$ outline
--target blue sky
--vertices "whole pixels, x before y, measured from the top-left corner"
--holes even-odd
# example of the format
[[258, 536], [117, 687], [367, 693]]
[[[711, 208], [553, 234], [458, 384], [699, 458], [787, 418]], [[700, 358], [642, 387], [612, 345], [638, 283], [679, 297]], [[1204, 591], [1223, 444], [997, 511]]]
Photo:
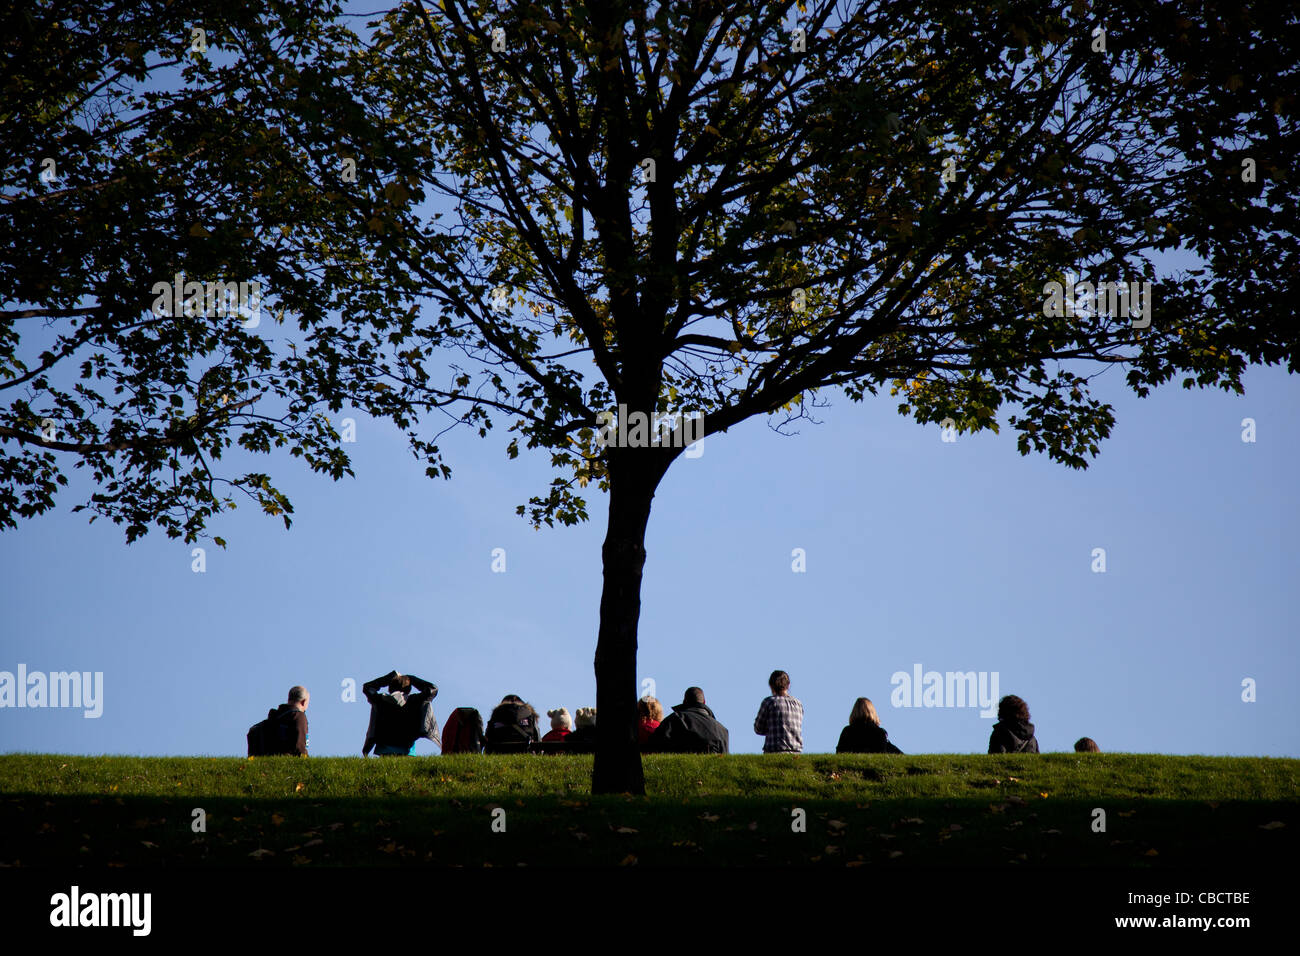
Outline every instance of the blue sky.
[[[1118, 424], [1090, 469], [1077, 473], [1037, 455], [1019, 456], [1011, 431], [941, 441], [940, 429], [900, 417], [887, 396], [857, 405], [839, 396], [795, 437], [782, 437], [757, 420], [705, 440], [702, 458], [677, 460], [658, 492], [648, 531], [638, 674], [670, 705], [690, 683], [702, 686], [738, 753], [762, 749], [751, 726], [771, 669], [786, 668], [805, 707], [805, 751], [830, 752], [857, 696], [873, 698], [888, 732], [905, 752], [984, 752], [992, 722], [973, 707], [894, 707], [890, 676], [914, 670], [996, 672], [1000, 691], [1028, 700], [1043, 751], [1067, 750], [1084, 734], [1108, 751], [1300, 756], [1300, 662], [1296, 650], [1300, 524], [1295, 494], [1300, 432], [1300, 381], [1274, 368], [1250, 370], [1245, 397], [1166, 386], [1143, 401], [1124, 390], [1118, 370], [1098, 380], [1097, 395], [1116, 404]], [[0, 709], [0, 752], [243, 755], [245, 731], [298, 682], [309, 687], [312, 754], [359, 755], [367, 722], [366, 704], [342, 701], [343, 680], [365, 681], [394, 667], [435, 681], [439, 719], [461, 704], [485, 711], [505, 693], [519, 693], [540, 709], [595, 705], [593, 671], [606, 499], [593, 489], [588, 525], [535, 531], [513, 512], [552, 477], [542, 454], [507, 460], [502, 435], [451, 434], [440, 442], [456, 472], [450, 482], [427, 479], [396, 428], [344, 411], [358, 419], [354, 478], [332, 483], [284, 456], [267, 467], [297, 507], [293, 529], [244, 507], [210, 529], [230, 542], [225, 551], [206, 541], [206, 572], [192, 572], [191, 546], [153, 534], [128, 547], [118, 527], [68, 513], [87, 493], [77, 474], [60, 511], [0, 535], [0, 671], [103, 671], [103, 716], [88, 720], [76, 709]], [[506, 573], [492, 572], [492, 549], [506, 549]], [[1242, 418], [1256, 420], [1256, 442], [1242, 442]], [[795, 547], [806, 551], [806, 572], [791, 570]], [[1243, 679], [1256, 681], [1256, 701], [1242, 701]], [[1106, 572], [1092, 571], [1098, 547], [1106, 549]]]

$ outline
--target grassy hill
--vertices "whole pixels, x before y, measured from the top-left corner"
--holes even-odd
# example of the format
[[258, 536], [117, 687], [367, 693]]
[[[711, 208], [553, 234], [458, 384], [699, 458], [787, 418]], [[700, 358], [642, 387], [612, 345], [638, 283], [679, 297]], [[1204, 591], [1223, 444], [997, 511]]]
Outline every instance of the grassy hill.
[[[0, 865], [185, 866], [596, 865], [1025, 865], [1169, 867], [1192, 865], [1283, 865], [1300, 851], [1300, 760], [1074, 753], [1031, 756], [944, 755], [646, 756], [647, 796], [590, 796], [590, 756], [357, 758], [161, 758], [0, 754]], [[202, 809], [206, 831], [195, 832], [196, 809]], [[1105, 813], [1105, 832], [1095, 830], [1099, 808]]]

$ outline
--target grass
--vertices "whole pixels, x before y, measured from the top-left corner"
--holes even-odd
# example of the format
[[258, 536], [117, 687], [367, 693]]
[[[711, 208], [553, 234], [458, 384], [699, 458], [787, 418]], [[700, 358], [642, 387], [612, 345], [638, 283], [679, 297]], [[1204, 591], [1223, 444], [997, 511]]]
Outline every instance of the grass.
[[[1163, 867], [1192, 865], [1280, 865], [1300, 851], [1300, 760], [1112, 754], [1012, 756], [958, 755], [645, 756], [646, 797], [590, 796], [590, 756], [355, 758], [139, 758], [9, 754], [0, 758], [0, 864], [27, 866], [139, 866], [636, 865], [1041, 865]], [[195, 808], [205, 811], [206, 832], [194, 831]], [[1105, 832], [1094, 830], [1097, 807], [1105, 811]]]

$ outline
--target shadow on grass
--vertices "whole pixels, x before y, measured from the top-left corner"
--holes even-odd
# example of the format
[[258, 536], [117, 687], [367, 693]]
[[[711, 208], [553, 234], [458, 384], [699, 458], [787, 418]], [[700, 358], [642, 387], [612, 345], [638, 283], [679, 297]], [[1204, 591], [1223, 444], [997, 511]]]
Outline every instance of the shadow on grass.
[[[0, 799], [0, 864], [24, 866], [239, 866], [243, 867], [456, 865], [473, 866], [862, 866], [1215, 866], [1280, 866], [1295, 858], [1300, 811], [1295, 802], [1158, 800], [1134, 802], [1107, 812], [1105, 832], [1094, 832], [1096, 800], [1044, 799], [878, 799], [863, 803], [757, 795], [705, 797], [503, 797], [499, 800], [393, 796], [363, 798], [117, 797], [10, 793]], [[862, 777], [871, 781], [877, 771], [864, 767]], [[201, 817], [206, 832], [194, 832]]]

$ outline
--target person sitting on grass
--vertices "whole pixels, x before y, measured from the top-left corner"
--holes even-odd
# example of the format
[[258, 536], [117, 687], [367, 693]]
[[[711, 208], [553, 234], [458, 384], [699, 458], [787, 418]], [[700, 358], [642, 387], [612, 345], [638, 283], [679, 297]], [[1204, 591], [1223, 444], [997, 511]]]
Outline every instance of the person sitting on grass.
[[902, 754], [901, 750], [888, 740], [888, 733], [881, 727], [878, 714], [871, 700], [864, 697], [859, 697], [852, 708], [848, 725], [842, 729], [835, 753], [879, 753]]
[[646, 696], [637, 701], [638, 723], [638, 745], [644, 751], [650, 737], [663, 720], [663, 711], [662, 706], [658, 700], [652, 696]]
[[566, 708], [547, 711], [547, 715], [551, 721], [551, 730], [541, 738], [543, 743], [561, 742], [572, 733], [572, 718]]
[[[376, 756], [415, 754], [415, 741], [426, 735], [423, 725], [424, 705], [438, 695], [437, 687], [430, 682], [411, 675], [402, 675], [394, 670], [363, 685], [363, 693], [371, 705], [370, 721], [363, 746], [363, 756], [368, 755], [373, 747]], [[380, 688], [386, 688], [388, 693], [382, 693]], [[437, 744], [436, 725], [434, 739]]]
[[493, 709], [488, 722], [484, 752], [488, 754], [517, 753], [527, 752], [534, 744], [540, 743], [539, 717], [534, 708], [517, 695], [510, 694], [503, 697], [502, 702]]
[[1100, 753], [1100, 749], [1097, 743], [1091, 738], [1084, 737], [1075, 742], [1074, 751], [1081, 753]]
[[596, 720], [596, 707], [578, 708], [574, 716], [576, 728], [566, 739], [566, 748], [569, 753], [594, 753], [597, 741]]
[[789, 695], [790, 678], [786, 672], [777, 669], [769, 676], [769, 686], [773, 694], [762, 701], [754, 725], [755, 733], [765, 736], [763, 753], [801, 753], [803, 744], [801, 732], [803, 716], [803, 707], [800, 701]]
[[1009, 695], [1002, 698], [999, 703], [998, 714], [999, 721], [992, 729], [987, 753], [1040, 753], [1036, 738], [1034, 725], [1030, 721], [1030, 714], [1026, 702], [1017, 696]]
[[664, 719], [648, 740], [646, 751], [654, 753], [729, 753], [729, 734], [727, 728], [720, 723], [706, 703], [704, 693], [700, 687], [690, 687], [685, 692], [683, 702], [672, 707], [673, 713]]

